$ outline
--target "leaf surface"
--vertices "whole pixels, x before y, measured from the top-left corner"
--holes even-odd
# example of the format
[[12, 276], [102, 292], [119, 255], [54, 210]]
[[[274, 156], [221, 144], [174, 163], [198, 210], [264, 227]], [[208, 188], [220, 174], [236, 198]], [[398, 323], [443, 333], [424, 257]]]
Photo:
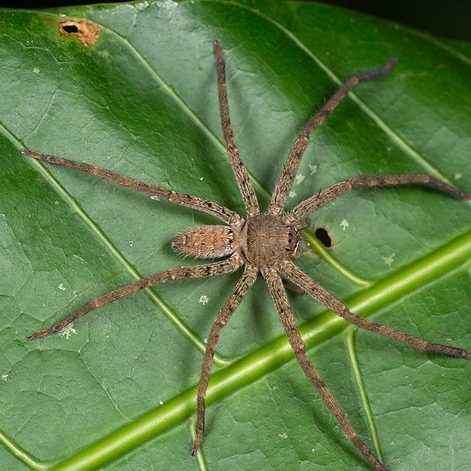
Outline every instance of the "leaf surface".
[[[261, 201], [265, 205], [297, 131], [344, 79], [355, 72], [378, 67], [393, 55], [400, 61], [389, 77], [360, 85], [313, 136], [288, 203], [290, 207], [337, 180], [364, 173], [431, 173], [470, 192], [471, 86], [468, 49], [400, 26], [326, 6], [293, 2], [233, 1], [178, 2], [164, 1], [40, 11], [0, 11], [0, 317], [0, 463], [7, 469], [256, 469], [357, 470], [368, 469], [303, 376], [290, 351], [262, 280], [258, 281], [221, 336], [209, 399], [205, 442], [197, 459], [190, 458], [195, 394], [205, 340], [214, 317], [239, 275], [163, 285], [107, 305], [77, 322], [69, 337], [57, 335], [32, 343], [25, 340], [27, 334], [64, 317], [94, 297], [146, 275], [185, 263], [169, 246], [173, 235], [194, 226], [215, 222], [212, 218], [122, 189], [88, 175], [26, 159], [19, 152], [22, 146], [104, 167], [151, 183], [206, 197], [243, 212], [221, 139], [212, 42], [221, 39], [227, 60], [228, 91], [235, 136]], [[307, 233], [308, 249], [297, 263], [357, 312], [426, 339], [471, 349], [470, 291], [471, 205], [422, 188], [379, 189], [358, 189], [317, 212], [310, 228], [327, 227], [335, 246], [329, 253]], [[309, 354], [358, 431], [371, 447], [378, 446], [389, 469], [465, 469], [469, 461], [471, 410], [470, 364], [428, 355], [351, 328], [305, 296], [291, 294], [290, 298], [309, 348]], [[57, 32], [60, 21], [84, 17], [101, 26], [98, 44], [88, 47]]]

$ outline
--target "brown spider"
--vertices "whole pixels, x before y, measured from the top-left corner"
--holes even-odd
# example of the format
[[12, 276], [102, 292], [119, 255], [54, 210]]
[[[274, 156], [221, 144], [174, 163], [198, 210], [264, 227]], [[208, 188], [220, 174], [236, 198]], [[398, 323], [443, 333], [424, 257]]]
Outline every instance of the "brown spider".
[[360, 438], [306, 354], [304, 342], [298, 330], [282, 280], [282, 276], [328, 308], [354, 325], [425, 351], [471, 360], [471, 352], [455, 347], [431, 343], [354, 314], [340, 301], [290, 261], [297, 256], [300, 249], [300, 231], [308, 226], [311, 213], [358, 185], [375, 186], [414, 184], [427, 185], [461, 199], [471, 199], [471, 195], [428, 175], [361, 175], [337, 183], [304, 200], [288, 213], [283, 210], [302, 156], [309, 143], [310, 132], [322, 124], [353, 87], [363, 81], [387, 75], [396, 63], [394, 58], [381, 68], [357, 74], [349, 78], [318, 112], [309, 119], [295, 140], [266, 211], [261, 213], [253, 187], [234, 141], [228, 106], [225, 73], [225, 65], [221, 44], [216, 40], [215, 47], [217, 63], [219, 105], [223, 132], [228, 157], [247, 212], [245, 219], [229, 209], [209, 200], [144, 183], [102, 168], [24, 149], [23, 154], [40, 160], [81, 170], [118, 184], [153, 196], [157, 196], [173, 203], [208, 213], [226, 224], [199, 227], [177, 235], [173, 241], [173, 248], [180, 253], [197, 258], [224, 258], [219, 261], [204, 265], [173, 268], [144, 278], [94, 299], [66, 318], [50, 327], [38, 331], [28, 336], [30, 340], [46, 336], [62, 329], [67, 325], [96, 308], [144, 288], [167, 281], [215, 276], [231, 273], [244, 266], [243, 274], [217, 315], [209, 334], [198, 388], [196, 434], [191, 454], [196, 453], [202, 441], [205, 416], [205, 399], [212, 363], [220, 332], [253, 285], [259, 271], [263, 275], [279, 315], [280, 320], [297, 359], [307, 378], [311, 381], [347, 436], [376, 470], [386, 469]]

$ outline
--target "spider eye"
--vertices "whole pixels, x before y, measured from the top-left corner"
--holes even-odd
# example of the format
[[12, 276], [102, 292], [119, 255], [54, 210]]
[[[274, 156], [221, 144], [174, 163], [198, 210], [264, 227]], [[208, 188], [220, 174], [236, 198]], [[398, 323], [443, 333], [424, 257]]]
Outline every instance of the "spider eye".
[[297, 245], [298, 245], [298, 236], [296, 232], [295, 232], [290, 228], [287, 233], [287, 244], [285, 248], [286, 251], [291, 253], [295, 253]]

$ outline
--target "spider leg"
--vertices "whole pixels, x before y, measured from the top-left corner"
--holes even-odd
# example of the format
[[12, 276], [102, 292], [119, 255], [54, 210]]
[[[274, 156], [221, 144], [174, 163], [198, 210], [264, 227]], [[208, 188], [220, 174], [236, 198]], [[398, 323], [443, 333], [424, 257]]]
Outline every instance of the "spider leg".
[[192, 449], [191, 454], [195, 455], [202, 441], [203, 437], [205, 418], [205, 400], [209, 377], [217, 344], [221, 330], [227, 323], [234, 312], [248, 293], [256, 280], [258, 270], [251, 266], [247, 266], [241, 278], [234, 288], [231, 294], [222, 307], [213, 323], [208, 339], [203, 361], [201, 374], [198, 387], [197, 400], [197, 410], [196, 435]]
[[365, 318], [351, 312], [344, 303], [338, 300], [324, 288], [309, 277], [306, 273], [290, 262], [284, 262], [280, 269], [281, 273], [290, 279], [312, 297], [323, 304], [338, 315], [358, 327], [392, 339], [399, 342], [424, 351], [433, 352], [447, 356], [467, 359], [471, 361], [471, 352], [465, 350], [460, 348], [441, 344], [430, 343], [422, 339], [417, 338], [406, 333]]
[[407, 175], [362, 175], [338, 182], [326, 188], [298, 204], [293, 210], [288, 213], [288, 219], [292, 219], [302, 220], [321, 207], [340, 196], [350, 191], [357, 185], [362, 185], [370, 187], [402, 185], [425, 185], [446, 193], [458, 199], [471, 199], [471, 193], [464, 192], [451, 185], [431, 176], [423, 174]]
[[80, 162], [73, 161], [63, 158], [45, 154], [27, 149], [23, 149], [22, 153], [27, 156], [53, 164], [60, 165], [80, 170], [117, 184], [152, 196], [156, 196], [175, 204], [207, 213], [230, 225], [242, 220], [235, 212], [216, 203], [197, 196], [187, 194], [145, 183], [132, 178], [117, 174], [107, 169]]
[[259, 206], [253, 186], [250, 180], [246, 169], [240, 157], [239, 151], [234, 141], [233, 131], [230, 119], [229, 106], [227, 96], [226, 78], [225, 69], [225, 62], [221, 45], [219, 41], [215, 41], [214, 45], [214, 49], [217, 61], [218, 91], [219, 104], [222, 128], [227, 154], [241, 195], [248, 215], [254, 216], [259, 214]]
[[210, 264], [185, 267], [177, 267], [145, 277], [125, 286], [100, 296], [92, 300], [71, 315], [51, 326], [30, 334], [27, 338], [31, 340], [43, 337], [56, 332], [62, 329], [67, 325], [86, 314], [92, 310], [130, 294], [158, 283], [162, 283], [168, 281], [175, 281], [183, 279], [200, 278], [223, 275], [233, 272], [239, 268], [241, 264], [240, 258], [236, 255], [227, 259]]
[[343, 430], [345, 434], [377, 471], [386, 471], [385, 467], [363, 442], [351, 425], [345, 413], [337, 402], [321, 377], [318, 371], [314, 368], [306, 354], [304, 342], [298, 330], [294, 316], [289, 304], [287, 296], [280, 277], [274, 269], [266, 269], [261, 271], [266, 280], [270, 293], [278, 312], [280, 320], [296, 357], [304, 373], [318, 391], [321, 397]]
[[332, 112], [343, 100], [352, 89], [361, 82], [387, 75], [397, 62], [397, 58], [391, 58], [382, 68], [357, 74], [349, 78], [340, 88], [324, 105], [319, 112], [311, 116], [297, 137], [289, 153], [287, 160], [282, 169], [281, 174], [272, 196], [267, 212], [271, 214], [281, 214], [292, 186], [293, 180], [297, 172], [302, 157], [309, 143], [310, 133], [322, 124], [325, 120]]

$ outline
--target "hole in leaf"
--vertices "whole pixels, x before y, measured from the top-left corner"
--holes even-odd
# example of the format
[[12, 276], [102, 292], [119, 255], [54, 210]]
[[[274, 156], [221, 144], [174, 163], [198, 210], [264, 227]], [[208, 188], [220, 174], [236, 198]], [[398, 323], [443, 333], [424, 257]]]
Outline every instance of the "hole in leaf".
[[333, 240], [328, 230], [323, 227], [318, 227], [320, 228], [315, 229], [314, 234], [319, 241], [328, 249], [331, 249], [333, 246]]
[[95, 45], [98, 39], [99, 35], [100, 29], [98, 25], [89, 21], [85, 19], [78, 20], [80, 21], [73, 20], [69, 20], [59, 23], [59, 33], [64, 36], [75, 36], [82, 45], [86, 47], [91, 45]]
[[78, 27], [75, 25], [68, 24], [64, 24], [62, 27], [63, 31], [69, 34], [76, 33], [78, 32]]

